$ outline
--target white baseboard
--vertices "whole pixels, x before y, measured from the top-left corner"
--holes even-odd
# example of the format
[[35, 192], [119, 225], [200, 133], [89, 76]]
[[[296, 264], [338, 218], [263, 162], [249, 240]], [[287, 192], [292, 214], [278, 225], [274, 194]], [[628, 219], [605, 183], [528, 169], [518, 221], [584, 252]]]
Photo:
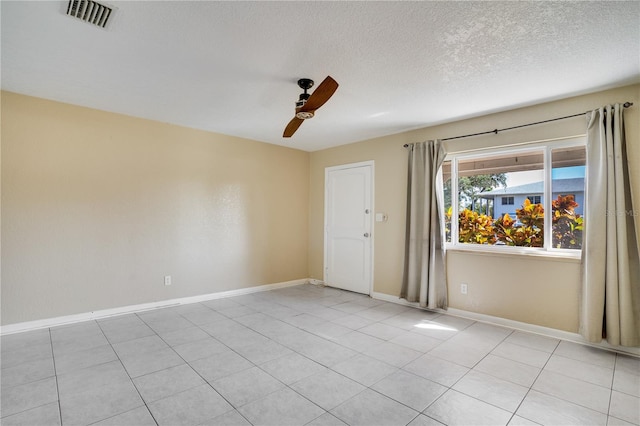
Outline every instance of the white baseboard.
[[[603, 340], [600, 344], [595, 344], [586, 340], [579, 334], [551, 328], [483, 314], [452, 308], [446, 310], [438, 309], [433, 311], [489, 324], [508, 327], [517, 330], [568, 341], [607, 350], [628, 354], [634, 356], [640, 356], [640, 348], [634, 347], [614, 346]], [[373, 292], [371, 296], [372, 298], [422, 309], [418, 303], [412, 303], [398, 297], [382, 293]]]
[[156, 302], [134, 305], [58, 317], [12, 324], [0, 327], [0, 335], [5, 335], [29, 331], [63, 325], [67, 325], [90, 320], [101, 319], [120, 315], [141, 312], [156, 309], [193, 303], [242, 295], [266, 291], [309, 283], [311, 280], [305, 278], [291, 281], [257, 286], [201, 295], [167, 300]]
[[[127, 306], [84, 313], [0, 326], [0, 335], [5, 335], [70, 324], [156, 309], [236, 296], [272, 290], [304, 284], [325, 285], [323, 281], [315, 279], [299, 279], [289, 281], [201, 295]], [[635, 356], [640, 356], [640, 348], [615, 346], [609, 344], [605, 341], [599, 344], [595, 344], [587, 341], [579, 334], [512, 320], [453, 308], [445, 310], [439, 309], [433, 311], [485, 323], [512, 328], [518, 330], [573, 342]], [[383, 293], [372, 292], [372, 298], [402, 305], [423, 309], [416, 303], [409, 302], [401, 298]]]

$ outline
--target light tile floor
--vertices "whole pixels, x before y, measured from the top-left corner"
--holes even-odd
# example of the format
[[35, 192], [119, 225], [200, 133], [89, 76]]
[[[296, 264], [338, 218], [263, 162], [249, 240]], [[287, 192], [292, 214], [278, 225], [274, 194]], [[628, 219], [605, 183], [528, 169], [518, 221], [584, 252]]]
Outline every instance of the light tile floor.
[[640, 359], [567, 342], [393, 304], [331, 288], [303, 285], [283, 289], [180, 306], [1, 337], [1, 425], [278, 425], [534, 425], [640, 425]]

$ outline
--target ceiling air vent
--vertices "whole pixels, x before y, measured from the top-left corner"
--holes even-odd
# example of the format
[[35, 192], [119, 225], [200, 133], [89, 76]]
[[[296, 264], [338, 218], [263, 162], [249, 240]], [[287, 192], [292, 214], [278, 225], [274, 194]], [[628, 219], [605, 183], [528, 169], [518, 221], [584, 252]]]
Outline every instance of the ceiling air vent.
[[66, 14], [79, 19], [83, 21], [102, 28], [106, 28], [113, 11], [113, 8], [91, 0], [69, 0]]

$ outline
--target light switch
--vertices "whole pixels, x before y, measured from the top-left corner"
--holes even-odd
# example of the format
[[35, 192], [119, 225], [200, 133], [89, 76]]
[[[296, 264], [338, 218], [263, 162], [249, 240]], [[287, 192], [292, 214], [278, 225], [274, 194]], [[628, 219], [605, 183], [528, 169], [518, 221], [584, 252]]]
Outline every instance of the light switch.
[[375, 218], [376, 222], [386, 222], [388, 218], [388, 216], [384, 213], [376, 213]]

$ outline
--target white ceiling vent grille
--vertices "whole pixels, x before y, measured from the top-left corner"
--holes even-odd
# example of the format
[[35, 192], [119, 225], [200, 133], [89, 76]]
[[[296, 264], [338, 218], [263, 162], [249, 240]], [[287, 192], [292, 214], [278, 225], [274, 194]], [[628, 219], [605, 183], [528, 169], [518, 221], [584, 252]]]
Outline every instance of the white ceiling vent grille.
[[113, 8], [91, 0], [69, 0], [66, 14], [79, 19], [83, 21], [102, 28], [106, 28], [113, 11]]

